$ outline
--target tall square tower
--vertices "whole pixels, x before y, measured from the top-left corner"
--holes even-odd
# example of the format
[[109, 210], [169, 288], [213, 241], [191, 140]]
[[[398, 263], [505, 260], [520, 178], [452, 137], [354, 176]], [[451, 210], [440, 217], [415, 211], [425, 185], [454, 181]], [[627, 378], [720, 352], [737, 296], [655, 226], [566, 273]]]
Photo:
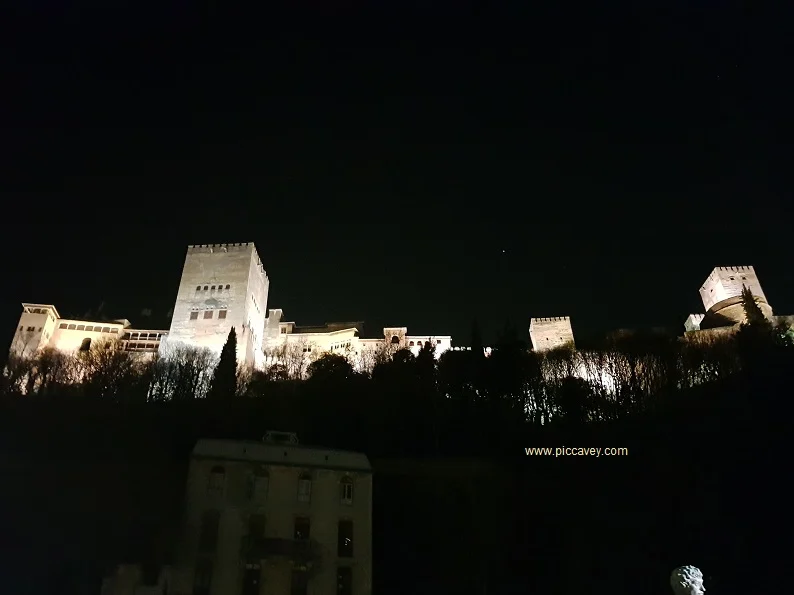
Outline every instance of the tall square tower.
[[250, 243], [198, 245], [188, 246], [186, 258], [175, 304], [167, 344], [181, 343], [197, 347], [206, 347], [219, 354], [233, 326], [236, 330], [238, 346], [237, 351], [237, 362], [255, 365], [259, 360], [264, 332], [269, 281], [254, 244]]
[[531, 318], [530, 323], [529, 332], [533, 350], [537, 352], [546, 351], [562, 347], [574, 347], [574, 337], [572, 329], [570, 317], [561, 317]]
[[737, 323], [743, 322], [745, 318], [741, 294], [743, 286], [747, 287], [755, 298], [763, 313], [768, 317], [772, 316], [772, 309], [767, 300], [753, 266], [729, 266], [727, 267], [715, 267], [699, 290], [700, 295], [706, 312], [713, 315], [718, 315], [728, 321]]

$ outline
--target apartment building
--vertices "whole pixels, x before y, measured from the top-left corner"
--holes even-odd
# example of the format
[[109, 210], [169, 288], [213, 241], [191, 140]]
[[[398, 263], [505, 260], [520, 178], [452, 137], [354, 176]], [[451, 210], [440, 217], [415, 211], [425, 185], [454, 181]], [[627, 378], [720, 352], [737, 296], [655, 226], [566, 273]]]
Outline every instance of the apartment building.
[[372, 469], [365, 454], [303, 446], [294, 433], [268, 432], [263, 441], [199, 440], [193, 451], [188, 474], [184, 532], [173, 573], [173, 593], [185, 595], [371, 595], [372, 569]]

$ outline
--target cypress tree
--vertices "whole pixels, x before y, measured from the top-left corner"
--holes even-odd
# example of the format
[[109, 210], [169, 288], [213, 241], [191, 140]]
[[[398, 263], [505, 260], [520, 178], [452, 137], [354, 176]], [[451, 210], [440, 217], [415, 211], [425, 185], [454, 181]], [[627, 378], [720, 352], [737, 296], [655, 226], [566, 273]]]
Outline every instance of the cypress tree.
[[771, 322], [766, 318], [749, 288], [743, 285], [741, 294], [743, 307], [748, 325], [768, 330], [771, 329]]
[[237, 341], [235, 327], [230, 330], [227, 340], [222, 349], [219, 361], [214, 371], [208, 394], [208, 399], [219, 400], [231, 399], [235, 396], [237, 388], [237, 368], [236, 353]]

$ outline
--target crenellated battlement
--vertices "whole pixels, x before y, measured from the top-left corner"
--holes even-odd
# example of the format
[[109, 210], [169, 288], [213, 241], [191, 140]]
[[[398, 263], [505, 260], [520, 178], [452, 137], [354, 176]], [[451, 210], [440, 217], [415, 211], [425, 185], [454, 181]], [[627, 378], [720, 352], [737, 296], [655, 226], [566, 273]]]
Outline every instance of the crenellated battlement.
[[216, 251], [242, 251], [254, 245], [252, 241], [245, 243], [228, 243], [212, 244], [190, 245], [188, 247], [188, 253], [212, 253]]
[[719, 270], [724, 271], [743, 272], [741, 271], [750, 272], [754, 272], [754, 266], [727, 266], [725, 267], [715, 267]]
[[569, 316], [564, 316], [562, 317], [546, 317], [530, 318], [531, 325], [533, 323], [547, 323], [571, 321]]

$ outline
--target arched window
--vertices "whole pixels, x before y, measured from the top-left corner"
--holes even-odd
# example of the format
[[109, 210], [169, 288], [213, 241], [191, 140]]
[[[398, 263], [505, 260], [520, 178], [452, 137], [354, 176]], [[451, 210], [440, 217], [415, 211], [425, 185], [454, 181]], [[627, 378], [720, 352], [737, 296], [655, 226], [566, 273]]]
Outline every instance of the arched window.
[[91, 346], [91, 338], [84, 338], [82, 341], [79, 351], [89, 351]]
[[395, 335], [391, 338], [391, 344], [399, 344], [399, 337]]
[[209, 476], [208, 487], [208, 493], [215, 493], [213, 494], [223, 493], [225, 482], [225, 469], [221, 466], [216, 466], [212, 468]]
[[249, 492], [248, 490], [249, 499], [256, 502], [263, 502], [266, 500], [269, 487], [269, 475], [267, 471], [263, 466], [256, 465], [249, 477]]
[[307, 473], [303, 473], [300, 477], [298, 483], [298, 501], [303, 502], [311, 502], [311, 495], [312, 481], [311, 476]]
[[344, 477], [340, 483], [340, 500], [341, 504], [352, 505], [353, 501], [354, 485], [352, 478], [348, 477]]
[[409, 344], [410, 347], [413, 347], [415, 345], [414, 342], [415, 341], [410, 341]]

